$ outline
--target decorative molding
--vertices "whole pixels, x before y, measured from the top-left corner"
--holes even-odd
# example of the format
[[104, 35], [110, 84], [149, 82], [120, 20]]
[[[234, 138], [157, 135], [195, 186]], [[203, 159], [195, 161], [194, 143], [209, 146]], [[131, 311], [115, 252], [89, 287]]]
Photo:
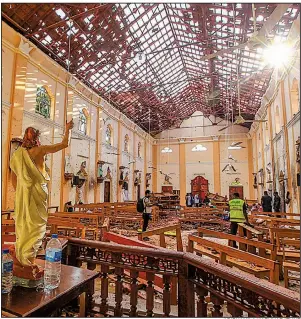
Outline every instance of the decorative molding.
[[78, 137], [84, 140], [86, 140], [92, 142], [96, 142], [96, 139], [94, 139], [89, 136], [84, 134], [77, 130], [72, 129], [72, 136], [70, 137], [74, 136]]
[[118, 151], [118, 148], [113, 146], [106, 143], [101, 143], [101, 147], [102, 146], [108, 150], [111, 151]]
[[300, 110], [299, 112], [295, 114], [291, 120], [287, 123], [286, 127], [288, 128], [294, 125], [298, 122], [300, 121]]
[[30, 112], [26, 110], [23, 111], [25, 117], [29, 118], [33, 120], [39, 121], [42, 124], [48, 127], [54, 127], [58, 129], [64, 130], [64, 126], [57, 123], [50, 119], [47, 119], [45, 118], [41, 115], [37, 113]]

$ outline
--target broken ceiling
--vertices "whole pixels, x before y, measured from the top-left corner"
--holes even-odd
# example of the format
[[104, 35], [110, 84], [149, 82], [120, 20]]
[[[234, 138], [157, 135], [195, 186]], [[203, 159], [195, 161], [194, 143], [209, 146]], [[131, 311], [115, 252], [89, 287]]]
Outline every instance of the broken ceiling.
[[[271, 67], [263, 65], [262, 60], [263, 45], [251, 45], [246, 44], [255, 31], [259, 31], [279, 5], [270, 3], [242, 4], [229, 3], [197, 4], [180, 3], [150, 4], [143, 3], [129, 4], [42, 4], [30, 3], [16, 4], [2, 4], [2, 18], [80, 80], [112, 104], [146, 131], [157, 133], [170, 127], [178, 126], [184, 117], [188, 117], [196, 111], [200, 111], [207, 115], [215, 115], [224, 118], [232, 112], [236, 115], [238, 102], [237, 84], [240, 80], [240, 98], [241, 112], [245, 119], [252, 119], [260, 106], [261, 99], [267, 88], [273, 71]], [[270, 40], [276, 37], [286, 38], [293, 21], [298, 17], [300, 4], [286, 4], [287, 6], [264, 39]], [[219, 53], [210, 59], [207, 55]], [[239, 49], [230, 48], [239, 45]]]

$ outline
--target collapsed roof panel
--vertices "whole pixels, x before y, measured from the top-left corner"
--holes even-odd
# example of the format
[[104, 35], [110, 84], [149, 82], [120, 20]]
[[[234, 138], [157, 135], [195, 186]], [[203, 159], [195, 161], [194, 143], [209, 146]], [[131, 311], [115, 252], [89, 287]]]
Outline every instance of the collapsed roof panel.
[[[158, 132], [181, 123], [180, 118], [187, 117], [197, 111], [201, 111], [206, 115], [225, 117], [230, 114], [237, 114], [239, 103], [245, 119], [253, 119], [268, 86], [273, 69], [262, 64], [263, 46], [259, 44], [248, 47], [247, 42], [255, 32], [259, 32], [276, 8], [277, 4], [238, 4], [233, 3], [193, 4], [183, 3], [148, 4], [144, 3], [124, 4], [33, 4], [2, 4], [2, 18], [101, 96], [106, 99], [140, 126], [147, 131]], [[272, 28], [266, 38], [286, 38], [293, 21], [297, 18], [300, 8], [299, 4], [290, 4], [278, 22]], [[209, 59], [209, 54], [219, 53]], [[240, 92], [238, 97], [238, 80]]]

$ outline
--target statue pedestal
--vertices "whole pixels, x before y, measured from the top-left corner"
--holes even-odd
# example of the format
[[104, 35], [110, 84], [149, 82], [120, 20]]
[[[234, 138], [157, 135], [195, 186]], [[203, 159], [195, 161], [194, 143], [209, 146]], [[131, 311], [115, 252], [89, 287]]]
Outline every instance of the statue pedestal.
[[13, 282], [15, 286], [20, 286], [30, 288], [35, 288], [39, 286], [43, 283], [44, 279], [44, 269], [40, 266], [36, 264], [34, 264], [31, 266], [24, 266], [20, 263], [16, 257], [15, 251], [15, 247], [13, 245], [9, 250], [11, 255], [13, 259]]

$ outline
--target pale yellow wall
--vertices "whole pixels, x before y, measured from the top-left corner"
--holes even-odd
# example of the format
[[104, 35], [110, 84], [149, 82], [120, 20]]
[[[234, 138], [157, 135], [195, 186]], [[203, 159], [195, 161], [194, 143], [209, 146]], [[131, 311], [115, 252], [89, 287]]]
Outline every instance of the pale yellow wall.
[[[144, 154], [146, 139], [151, 146], [154, 140], [150, 137], [136, 125], [76, 79], [70, 83], [68, 98], [66, 98], [68, 75], [66, 71], [33, 45], [33, 49], [28, 55], [20, 51], [21, 36], [2, 22], [2, 80], [3, 84], [2, 89], [2, 175], [2, 199], [3, 209], [14, 208], [14, 194], [7, 165], [9, 161], [8, 154], [8, 142], [13, 137], [22, 137], [27, 126], [33, 126], [41, 131], [41, 142], [45, 144], [58, 143], [61, 139], [64, 132], [65, 120], [74, 119], [74, 125], [71, 142], [68, 148], [64, 151], [47, 156], [46, 162], [50, 169], [51, 181], [49, 185], [49, 205], [61, 205], [68, 200], [75, 201], [76, 189], [71, 187], [71, 182], [64, 179], [63, 175], [64, 171], [65, 155], [71, 155], [72, 172], [76, 173], [80, 168], [81, 162], [86, 161], [86, 170], [88, 174], [88, 178], [84, 186], [83, 197], [85, 202], [103, 202], [103, 184], [96, 184], [96, 160], [103, 160], [111, 163], [103, 166], [104, 175], [109, 164], [111, 170], [111, 201], [117, 201], [118, 168], [117, 156], [106, 154], [110, 152], [117, 152], [118, 134], [118, 122], [120, 122], [122, 135], [128, 134], [130, 138], [130, 153], [132, 158], [137, 155], [137, 147], [139, 140], [142, 145], [142, 156], [137, 161], [137, 169], [142, 169], [142, 191], [144, 192], [146, 160], [152, 165], [152, 153], [148, 151]], [[37, 86], [46, 86], [52, 98], [51, 114], [50, 119], [46, 119], [35, 112]], [[87, 108], [89, 113], [87, 134], [82, 134], [78, 128], [79, 109]], [[112, 147], [105, 144], [105, 131], [107, 123], [113, 126], [113, 143]], [[134, 187], [129, 187], [132, 199]], [[103, 110], [97, 123], [99, 109]], [[104, 124], [103, 120], [109, 117], [111, 119]], [[133, 185], [133, 171], [130, 180]], [[129, 162], [123, 157], [123, 163]]]
[[[258, 145], [261, 145], [258, 139], [259, 132], [262, 136], [262, 130], [261, 125], [254, 125], [250, 132], [252, 137], [253, 153], [253, 171], [257, 173], [260, 168], [264, 168], [265, 178], [265, 182], [267, 179], [266, 165], [272, 161], [273, 154], [275, 167], [273, 177], [274, 184], [271, 190], [280, 192], [279, 174], [282, 169], [287, 179], [285, 183], [286, 190], [291, 192], [292, 201], [290, 207], [287, 206], [287, 210], [298, 214], [300, 210], [300, 204], [299, 200], [300, 192], [300, 187], [297, 187], [296, 178], [297, 171], [296, 160], [296, 141], [300, 135], [300, 111], [294, 114], [292, 104], [297, 97], [292, 98], [292, 86], [294, 79], [298, 84], [298, 94], [300, 94], [300, 60], [298, 57], [291, 67], [284, 73], [276, 70], [272, 77], [271, 85], [267, 94], [267, 99], [263, 99], [262, 107], [260, 111], [262, 119], [269, 119], [267, 110], [269, 101], [271, 112], [271, 116], [269, 124], [272, 128], [272, 140], [264, 144], [264, 156], [259, 156], [261, 149], [258, 149]], [[264, 187], [258, 187], [257, 195], [260, 199], [264, 190], [268, 190], [269, 185], [265, 183]], [[277, 135], [277, 124], [276, 107], [279, 106], [279, 126]], [[295, 38], [300, 36], [299, 27], [293, 28]], [[295, 25], [298, 26], [299, 18]], [[257, 145], [257, 157], [255, 154]], [[286, 131], [287, 133], [287, 143], [286, 140]], [[295, 52], [300, 55], [299, 51]], [[274, 152], [272, 155], [272, 148]], [[264, 142], [267, 140], [263, 139]]]

